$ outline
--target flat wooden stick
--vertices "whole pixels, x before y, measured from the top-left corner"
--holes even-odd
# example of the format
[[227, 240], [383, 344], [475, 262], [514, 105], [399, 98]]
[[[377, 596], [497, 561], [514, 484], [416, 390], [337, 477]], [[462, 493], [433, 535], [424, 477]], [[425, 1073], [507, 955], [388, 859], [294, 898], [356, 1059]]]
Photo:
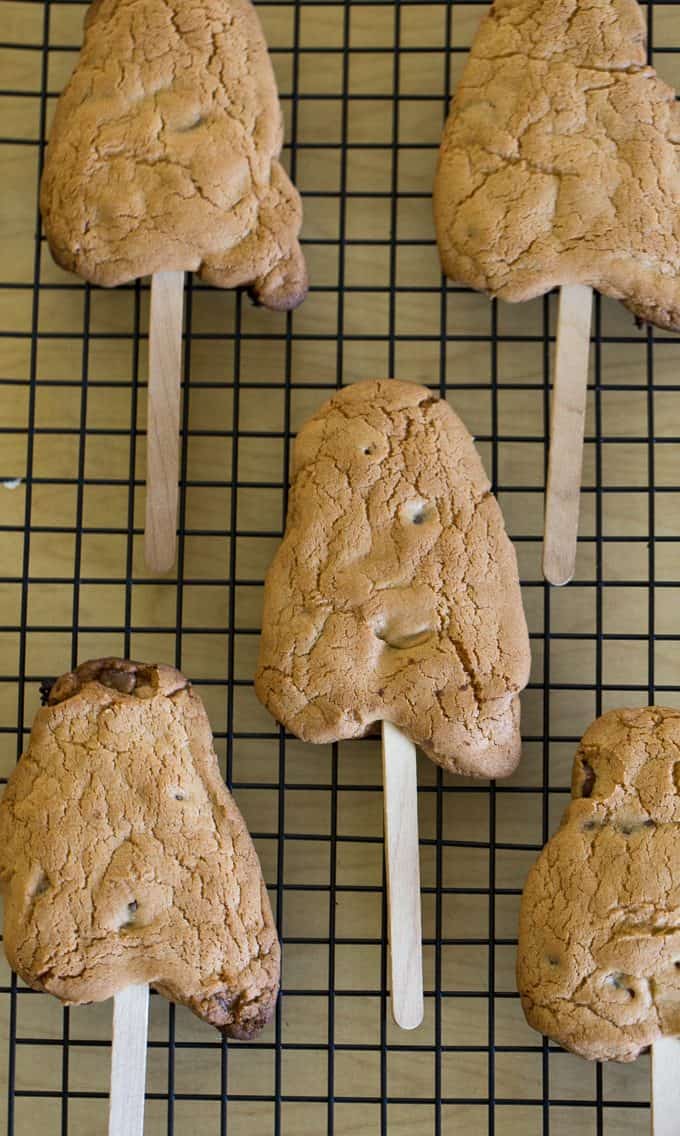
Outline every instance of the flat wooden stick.
[[652, 1136], [680, 1136], [680, 1038], [674, 1037], [661, 1038], [651, 1046], [651, 1102]]
[[169, 570], [175, 562], [178, 494], [182, 326], [183, 316], [184, 273], [179, 271], [158, 272], [152, 276], [149, 334], [149, 363], [147, 425], [147, 453], [145, 559], [150, 570], [160, 572]]
[[388, 893], [389, 939], [391, 967], [391, 1005], [394, 1022], [403, 1029], [414, 1029], [421, 1024], [424, 1015], [420, 876], [418, 828], [416, 752], [414, 744], [391, 723], [384, 721], [382, 725], [382, 740], [385, 850]]
[[584, 431], [593, 289], [582, 285], [570, 285], [560, 288], [555, 365], [551, 413], [551, 432], [545, 508], [543, 561], [544, 575], [549, 582], [559, 586], [568, 583], [575, 571], [582, 471]]
[[148, 1020], [149, 988], [147, 984], [129, 986], [114, 996], [109, 1121], [108, 1136], [142, 1136], [144, 1123]]

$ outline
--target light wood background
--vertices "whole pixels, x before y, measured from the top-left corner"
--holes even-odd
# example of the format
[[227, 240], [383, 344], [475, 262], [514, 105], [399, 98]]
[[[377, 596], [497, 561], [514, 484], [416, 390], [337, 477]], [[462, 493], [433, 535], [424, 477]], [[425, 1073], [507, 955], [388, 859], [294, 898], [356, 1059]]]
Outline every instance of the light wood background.
[[[440, 284], [429, 198], [447, 87], [455, 81], [483, 7], [475, 3], [262, 3], [260, 10], [272, 48], [294, 152], [285, 152], [306, 201], [304, 234], [313, 290], [292, 318], [256, 311], [231, 295], [192, 286], [185, 419], [187, 433], [181, 575], [154, 580], [145, 573], [142, 553], [147, 287], [92, 292], [54, 266], [44, 243], [36, 255], [36, 201], [43, 81], [47, 79], [46, 126], [80, 42], [83, 3], [2, 0], [0, 58], [2, 158], [0, 342], [0, 552], [0, 776], [9, 775], [38, 702], [38, 681], [90, 656], [115, 653], [179, 662], [206, 699], [223, 760], [257, 844], [286, 945], [280, 1017], [257, 1044], [222, 1047], [216, 1034], [185, 1012], [152, 997], [146, 1132], [246, 1136], [369, 1136], [638, 1134], [648, 1131], [647, 1063], [600, 1069], [543, 1045], [524, 1023], [512, 981], [517, 909], [525, 872], [562, 811], [575, 741], [599, 709], [650, 699], [680, 706], [680, 355], [675, 337], [639, 330], [618, 304], [598, 300], [588, 417], [581, 542], [576, 581], [565, 591], [545, 591], [540, 576], [547, 387], [555, 299], [509, 308]], [[396, 1032], [386, 1014], [379, 749], [373, 741], [317, 748], [281, 738], [251, 690], [261, 606], [261, 582], [283, 523], [286, 439], [336, 384], [390, 373], [440, 387], [477, 437], [517, 544], [534, 650], [532, 685], [524, 697], [525, 758], [517, 775], [497, 787], [438, 776], [429, 761], [419, 762], [426, 984], [426, 1022], [413, 1035]], [[4, 961], [0, 973], [0, 1131], [6, 1131], [8, 1071], [13, 1075], [16, 1136], [102, 1133], [105, 1125], [111, 1006], [63, 1010], [54, 999], [12, 987]], [[651, 4], [655, 64], [672, 83], [680, 80], [680, 8]], [[11, 1025], [18, 1039], [10, 1069]]]

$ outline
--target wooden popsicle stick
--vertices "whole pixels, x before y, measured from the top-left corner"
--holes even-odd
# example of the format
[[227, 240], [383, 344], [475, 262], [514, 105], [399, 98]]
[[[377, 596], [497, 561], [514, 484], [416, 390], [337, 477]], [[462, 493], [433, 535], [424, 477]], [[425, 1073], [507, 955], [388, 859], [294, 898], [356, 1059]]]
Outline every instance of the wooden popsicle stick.
[[680, 1037], [667, 1037], [661, 1039], [652, 1045], [650, 1066], [651, 1072], [651, 1128], [652, 1136], [680, 1136]]
[[149, 989], [147, 984], [129, 986], [114, 996], [109, 1121], [108, 1136], [142, 1136], [144, 1124], [148, 1021]]
[[160, 572], [169, 570], [175, 562], [178, 496], [182, 328], [183, 317], [184, 273], [180, 271], [157, 272], [152, 276], [149, 333], [149, 363], [147, 425], [147, 461], [145, 543], [145, 559], [150, 570]]
[[582, 471], [584, 431], [593, 293], [592, 288], [582, 285], [571, 285], [560, 288], [555, 364], [551, 412], [551, 431], [545, 507], [543, 560], [543, 574], [551, 584], [559, 586], [569, 583], [575, 571]]
[[422, 1023], [424, 1011], [423, 993], [421, 906], [417, 797], [416, 751], [413, 743], [390, 722], [382, 721], [382, 741], [385, 849], [388, 897], [389, 941], [391, 968], [391, 1005], [394, 1022], [403, 1029], [415, 1029]]

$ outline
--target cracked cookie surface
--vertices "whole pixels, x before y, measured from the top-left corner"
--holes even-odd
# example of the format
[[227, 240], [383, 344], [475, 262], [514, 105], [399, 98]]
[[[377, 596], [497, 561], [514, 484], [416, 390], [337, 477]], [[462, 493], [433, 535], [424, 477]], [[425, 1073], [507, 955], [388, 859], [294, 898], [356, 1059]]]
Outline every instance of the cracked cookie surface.
[[528, 876], [521, 905], [517, 969], [518, 986], [528, 1024], [586, 1059], [630, 1061], [664, 1035], [680, 1035], [680, 711], [657, 707], [611, 711], [594, 722], [585, 733], [573, 764], [572, 799], [557, 834], [549, 841]]
[[510, 301], [528, 300], [561, 284], [583, 283], [622, 301], [639, 318], [669, 329], [680, 329], [680, 114], [673, 91], [646, 63], [646, 36], [643, 12], [634, 0], [496, 0], [479, 28], [445, 125], [435, 183], [434, 212], [443, 271], [453, 280]]
[[435, 761], [453, 772], [492, 777], [510, 773], [520, 757], [519, 693], [528, 679], [529, 645], [519, 587], [515, 554], [470, 435], [448, 404], [418, 385], [388, 380], [358, 383], [339, 392], [301, 429], [295, 444], [291, 492], [284, 539], [267, 574], [256, 693], [273, 715], [303, 740], [322, 742], [363, 736], [383, 718], [394, 722]]
[[298, 239], [301, 222], [301, 199], [278, 160], [284, 131], [275, 80], [259, 20], [250, 0], [96, 0], [87, 13], [84, 43], [73, 75], [59, 99], [50, 136], [41, 188], [41, 207], [46, 233], [55, 261], [96, 284], [112, 286], [162, 270], [190, 270], [218, 288], [247, 287], [258, 302], [273, 309], [290, 309], [303, 301], [307, 288], [306, 267]]
[[37, 713], [28, 747], [11, 777], [0, 805], [0, 883], [4, 897], [4, 944], [9, 963], [28, 984], [71, 1004], [104, 1000], [129, 984], [147, 982], [167, 997], [182, 1004], [230, 1037], [249, 1038], [272, 1017], [279, 985], [280, 949], [260, 866], [243, 819], [220, 776], [208, 719], [203, 704], [183, 675], [169, 667], [102, 658], [61, 677], [49, 691], [47, 707]]

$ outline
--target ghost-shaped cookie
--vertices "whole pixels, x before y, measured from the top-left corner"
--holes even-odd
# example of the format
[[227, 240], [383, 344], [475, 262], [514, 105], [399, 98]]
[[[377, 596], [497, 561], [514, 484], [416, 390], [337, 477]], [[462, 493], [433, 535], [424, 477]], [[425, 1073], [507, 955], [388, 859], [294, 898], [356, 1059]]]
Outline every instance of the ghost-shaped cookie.
[[164, 270], [192, 271], [219, 288], [247, 287], [255, 299], [270, 308], [289, 309], [301, 302], [307, 290], [306, 268], [298, 240], [301, 218], [301, 199], [278, 160], [284, 132], [276, 85], [262, 29], [251, 0], [95, 0], [87, 14], [84, 43], [74, 72], [57, 105], [41, 186], [41, 207], [47, 239], [56, 262], [96, 284], [112, 286]]
[[105, 1000], [130, 984], [147, 983], [231, 1037], [250, 1038], [272, 1017], [279, 986], [280, 948], [258, 859], [241, 815], [220, 776], [207, 715], [199, 697], [180, 673], [168, 667], [104, 659], [83, 664], [51, 686], [48, 706], [37, 713], [27, 749], [10, 778], [0, 805], [0, 885], [4, 899], [4, 945], [9, 963], [32, 988], [49, 992], [67, 1004]]
[[453, 280], [510, 301], [528, 300], [560, 285], [582, 283], [622, 301], [640, 318], [666, 328], [680, 329], [680, 114], [673, 90], [647, 65], [645, 18], [636, 0], [495, 0], [476, 36], [444, 129], [434, 193], [434, 212], [443, 271]]
[[290, 499], [284, 539], [267, 574], [256, 693], [275, 718], [304, 740], [322, 742], [365, 736], [383, 719], [393, 722], [435, 761], [450, 771], [491, 778], [511, 773], [520, 757], [519, 693], [528, 680], [529, 646], [514, 552], [471, 437], [447, 403], [416, 384], [388, 380], [358, 383], [338, 392], [301, 429], [295, 442]]
[[594, 722], [584, 734], [574, 762], [571, 800], [557, 834], [549, 841], [528, 876], [521, 905], [517, 975], [522, 1004], [529, 1024], [570, 1050], [590, 1059], [630, 1061], [664, 1035], [680, 1035], [680, 711], [657, 707], [610, 711]]

